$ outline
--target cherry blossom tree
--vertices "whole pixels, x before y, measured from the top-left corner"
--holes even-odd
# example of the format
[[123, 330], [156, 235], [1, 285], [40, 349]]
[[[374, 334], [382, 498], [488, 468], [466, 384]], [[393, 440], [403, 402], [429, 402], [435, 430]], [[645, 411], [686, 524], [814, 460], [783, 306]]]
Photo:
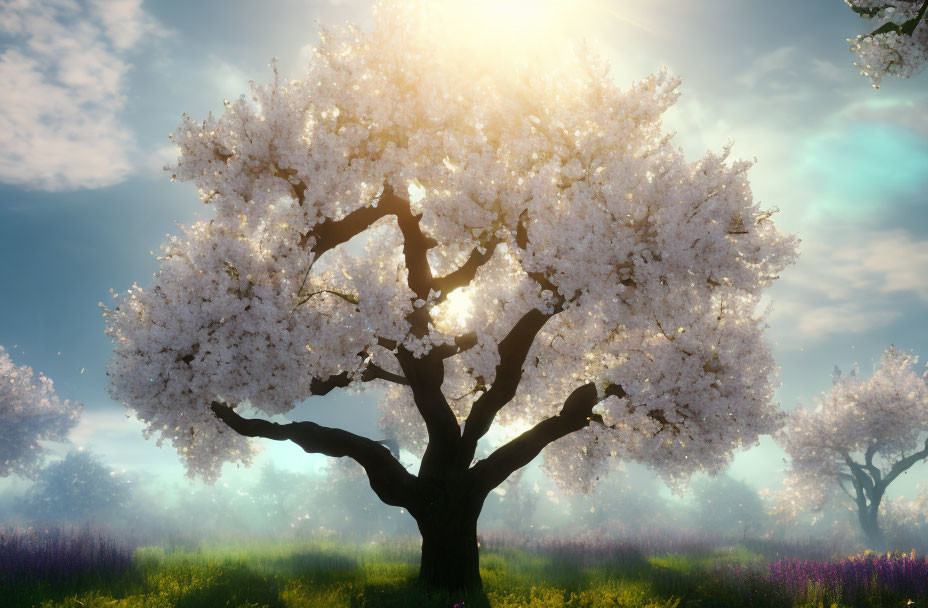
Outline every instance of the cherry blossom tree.
[[55, 393], [52, 380], [41, 374], [36, 375], [30, 367], [15, 365], [4, 348], [0, 345], [0, 477], [16, 474], [28, 477], [34, 476], [42, 465], [44, 453], [39, 441], [64, 441], [69, 431], [77, 424], [82, 408], [80, 403], [59, 399]]
[[851, 41], [851, 48], [858, 58], [856, 63], [861, 69], [862, 74], [871, 78], [876, 89], [884, 76], [908, 77], [915, 73], [928, 58], [928, 0], [844, 0], [863, 18], [876, 21], [879, 25], [874, 30]]
[[[728, 162], [729, 149], [689, 163], [662, 130], [660, 116], [677, 98], [678, 79], [662, 71], [622, 91], [609, 79], [605, 63], [584, 49], [558, 48], [556, 64], [530, 60], [513, 52], [467, 52], [439, 26], [428, 5], [377, 6], [374, 29], [323, 29], [306, 77], [253, 88], [250, 95], [226, 103], [225, 114], [198, 122], [186, 116], [173, 137], [181, 152], [173, 177], [194, 183], [214, 214], [165, 242], [153, 286], [132, 288], [104, 313], [116, 355], [108, 367], [113, 395], [147, 424], [146, 434], [173, 444], [191, 475], [215, 480], [224, 462], [251, 463], [254, 438], [292, 441], [308, 452], [357, 460], [380, 501], [406, 509], [416, 520], [423, 539], [420, 581], [431, 587], [453, 589], [479, 586], [477, 519], [487, 494], [545, 450], [545, 469], [566, 486], [589, 487], [610, 457], [646, 462], [676, 485], [698, 470], [719, 471], [735, 450], [776, 429], [780, 419], [772, 402], [774, 364], [763, 339], [757, 297], [795, 256], [795, 239], [781, 234], [750, 194], [747, 162]], [[271, 422], [310, 397], [372, 384], [385, 387], [380, 427], [420, 464], [413, 474], [385, 443], [311, 422]], [[474, 458], [496, 427], [503, 428], [487, 457]]]
[[881, 503], [889, 485], [914, 465], [928, 458], [928, 386], [923, 375], [916, 371], [917, 358], [892, 347], [883, 352], [879, 366], [869, 380], [862, 379], [856, 372], [843, 376], [836, 370], [832, 390], [822, 394], [815, 411], [800, 408], [791, 413], [789, 421], [776, 438], [791, 460], [788, 474], [789, 502], [796, 510], [821, 508], [838, 487], [853, 502], [862, 531], [874, 547], [883, 549], [884, 539], [878, 520]]

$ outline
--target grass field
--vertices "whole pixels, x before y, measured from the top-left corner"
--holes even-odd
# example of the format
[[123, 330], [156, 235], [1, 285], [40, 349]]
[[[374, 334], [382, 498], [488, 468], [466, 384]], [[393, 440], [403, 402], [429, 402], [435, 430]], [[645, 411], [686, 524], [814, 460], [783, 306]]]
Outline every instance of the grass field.
[[[467, 607], [521, 608], [688, 607], [775, 607], [888, 606], [928, 605], [928, 592], [916, 584], [926, 578], [923, 559], [900, 555], [890, 559], [870, 555], [832, 563], [784, 561], [774, 562], [761, 546], [685, 547], [674, 553], [662, 553], [622, 542], [545, 542], [521, 546], [512, 540], [488, 543], [480, 550], [484, 592], [468, 597], [428, 597], [415, 586], [419, 552], [416, 540], [398, 540], [385, 543], [347, 544], [325, 541], [203, 546], [195, 550], [167, 550], [156, 546], [130, 550], [128, 563], [102, 569], [90, 565], [69, 574], [36, 565], [37, 573], [3, 577], [0, 568], [0, 604], [5, 608], [31, 607], [54, 608], [150, 607], [155, 608], [266, 608], [331, 607], [357, 608], [434, 607], [448, 608], [463, 601]], [[79, 543], [55, 550], [87, 555], [93, 552]], [[59, 562], [70, 563], [75, 556], [56, 557]]]

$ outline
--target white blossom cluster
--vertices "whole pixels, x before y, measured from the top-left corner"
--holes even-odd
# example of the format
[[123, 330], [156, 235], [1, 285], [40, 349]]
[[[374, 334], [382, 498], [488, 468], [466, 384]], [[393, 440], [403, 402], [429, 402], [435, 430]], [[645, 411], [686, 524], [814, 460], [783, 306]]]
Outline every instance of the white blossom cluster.
[[36, 376], [29, 366], [16, 366], [2, 346], [0, 346], [0, 478], [13, 474], [28, 476], [35, 474], [42, 463], [42, 450], [39, 441], [64, 441], [69, 431], [77, 424], [82, 408], [80, 403], [59, 399], [55, 393], [52, 380], [40, 373]]
[[[116, 354], [109, 367], [113, 395], [149, 424], [149, 432], [174, 443], [192, 472], [211, 479], [225, 460], [248, 462], [251, 446], [211, 415], [209, 402], [243, 403], [269, 415], [285, 413], [311, 394], [311, 381], [347, 372], [357, 379], [371, 362], [394, 374], [401, 370], [386, 344], [394, 341], [420, 356], [469, 332], [477, 337], [477, 345], [447, 360], [443, 390], [459, 420], [464, 421], [474, 400], [495, 383], [499, 343], [520, 318], [534, 308], [550, 314], [563, 305], [535, 338], [516, 397], [497, 417], [497, 422], [522, 430], [558, 412], [571, 391], [588, 382], [620, 385], [629, 396], [602, 401], [602, 421], [548, 449], [545, 466], [566, 486], [581, 484], [606, 456], [642, 460], [676, 481], [701, 468], [718, 470], [734, 450], [774, 430], [779, 420], [772, 403], [774, 364], [763, 339], [756, 304], [761, 292], [795, 256], [795, 238], [777, 233], [770, 216], [753, 199], [746, 175], [749, 163], [728, 161], [729, 149], [689, 163], [662, 129], [660, 116], [677, 99], [679, 79], [661, 71], [623, 91], [610, 79], [603, 61], [584, 50], [565, 49], [558, 65], [498, 61], [476, 53], [465, 60], [430, 19], [431, 5], [377, 5], [374, 30], [324, 29], [305, 78], [253, 88], [250, 95], [226, 103], [225, 114], [198, 122], [186, 116], [173, 138], [181, 151], [174, 178], [193, 182], [216, 214], [165, 243], [154, 286], [131, 288], [105, 316]], [[473, 251], [493, 251], [470, 284], [452, 294], [432, 293], [426, 301], [410, 291], [398, 220], [389, 214], [356, 239], [315, 259], [313, 230], [374, 204], [385, 187], [409, 200], [423, 233], [438, 243], [427, 252], [432, 275], [438, 278], [459, 268]], [[425, 449], [425, 429], [407, 387], [392, 386], [385, 395], [382, 426], [412, 452]], [[434, 319], [425, 337], [411, 332], [408, 313], [424, 305]], [[520, 220], [528, 245], [519, 246]]]
[[[864, 18], [875, 24], [872, 33], [858, 36], [850, 41], [852, 50], [857, 56], [856, 64], [861, 70], [861, 74], [871, 78], [874, 87], [878, 88], [883, 77], [887, 76], [910, 77], [919, 70], [928, 57], [928, 20], [925, 16], [923, 0], [845, 0]], [[887, 24], [902, 26], [907, 23], [913, 23], [915, 27], [911, 32], [897, 31], [898, 27], [879, 33], [874, 33]]]
[[863, 379], [856, 372], [845, 375], [836, 372], [833, 389], [822, 394], [815, 409], [798, 408], [791, 413], [785, 426], [777, 436], [778, 444], [788, 453], [790, 464], [783, 501], [794, 511], [819, 508], [838, 489], [839, 475], [849, 475], [848, 458], [863, 466], [866, 462], [866, 453], [870, 450], [872, 464], [879, 468], [883, 478], [900, 459], [923, 449], [928, 438], [928, 386], [925, 375], [916, 371], [917, 358], [891, 346], [883, 353], [879, 366], [868, 380]]
[[920, 484], [916, 495], [908, 499], [902, 496], [884, 500], [882, 507], [881, 519], [884, 523], [884, 527], [890, 531], [911, 532], [915, 530], [923, 531], [928, 530], [928, 489]]

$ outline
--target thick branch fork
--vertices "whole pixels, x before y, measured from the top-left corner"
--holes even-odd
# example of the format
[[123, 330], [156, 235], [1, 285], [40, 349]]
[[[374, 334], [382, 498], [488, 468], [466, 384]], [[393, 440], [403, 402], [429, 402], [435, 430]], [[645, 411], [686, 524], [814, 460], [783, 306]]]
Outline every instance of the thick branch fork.
[[474, 465], [471, 469], [479, 492], [487, 494], [500, 484], [514, 472], [531, 462], [546, 446], [563, 437], [588, 426], [593, 420], [593, 409], [599, 402], [597, 391], [594, 383], [587, 383], [573, 391], [565, 401], [560, 413], [537, 424]]

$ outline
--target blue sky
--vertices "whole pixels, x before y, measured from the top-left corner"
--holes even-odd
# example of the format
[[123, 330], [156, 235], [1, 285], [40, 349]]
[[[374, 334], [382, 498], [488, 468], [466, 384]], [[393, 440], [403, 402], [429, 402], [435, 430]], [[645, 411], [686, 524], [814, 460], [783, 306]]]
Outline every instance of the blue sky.
[[[106, 394], [105, 365], [111, 354], [97, 303], [137, 282], [146, 285], [157, 267], [150, 253], [176, 225], [209, 215], [189, 185], [173, 184], [160, 168], [174, 152], [167, 138], [185, 111], [198, 118], [248, 89], [248, 80], [269, 81], [268, 59], [277, 56], [284, 77], [298, 77], [316, 36], [314, 18], [326, 23], [369, 22], [367, 3], [350, 0], [315, 2], [288, 0], [201, 2], [110, 0], [0, 0], [0, 78], [9, 83], [0, 93], [0, 340], [16, 361], [54, 378], [59, 395], [85, 403], [84, 419], [71, 438], [113, 466], [154, 471], [166, 479], [181, 479], [182, 470], [172, 449], [158, 449]], [[886, 80], [878, 92], [857, 71], [845, 40], [866, 27], [841, 1], [677, 0], [575, 2], [585, 29], [579, 33], [599, 42], [622, 86], [665, 65], [684, 78], [681, 100], [665, 120], [690, 159], [734, 140], [734, 156], [758, 159], [750, 174], [756, 198], [779, 211], [780, 227], [800, 234], [802, 258], [770, 292], [769, 338], [781, 369], [778, 399], [787, 410], [828, 388], [833, 366], [869, 368], [889, 343], [928, 356], [928, 76]], [[376, 435], [370, 396], [336, 395], [301, 408], [298, 414]], [[731, 473], [760, 487], [775, 485], [783, 455], [769, 442], [738, 457]], [[294, 448], [273, 445], [264, 457], [292, 470], [305, 470], [319, 463]], [[926, 472], [920, 469], [897, 492], [908, 493]]]

